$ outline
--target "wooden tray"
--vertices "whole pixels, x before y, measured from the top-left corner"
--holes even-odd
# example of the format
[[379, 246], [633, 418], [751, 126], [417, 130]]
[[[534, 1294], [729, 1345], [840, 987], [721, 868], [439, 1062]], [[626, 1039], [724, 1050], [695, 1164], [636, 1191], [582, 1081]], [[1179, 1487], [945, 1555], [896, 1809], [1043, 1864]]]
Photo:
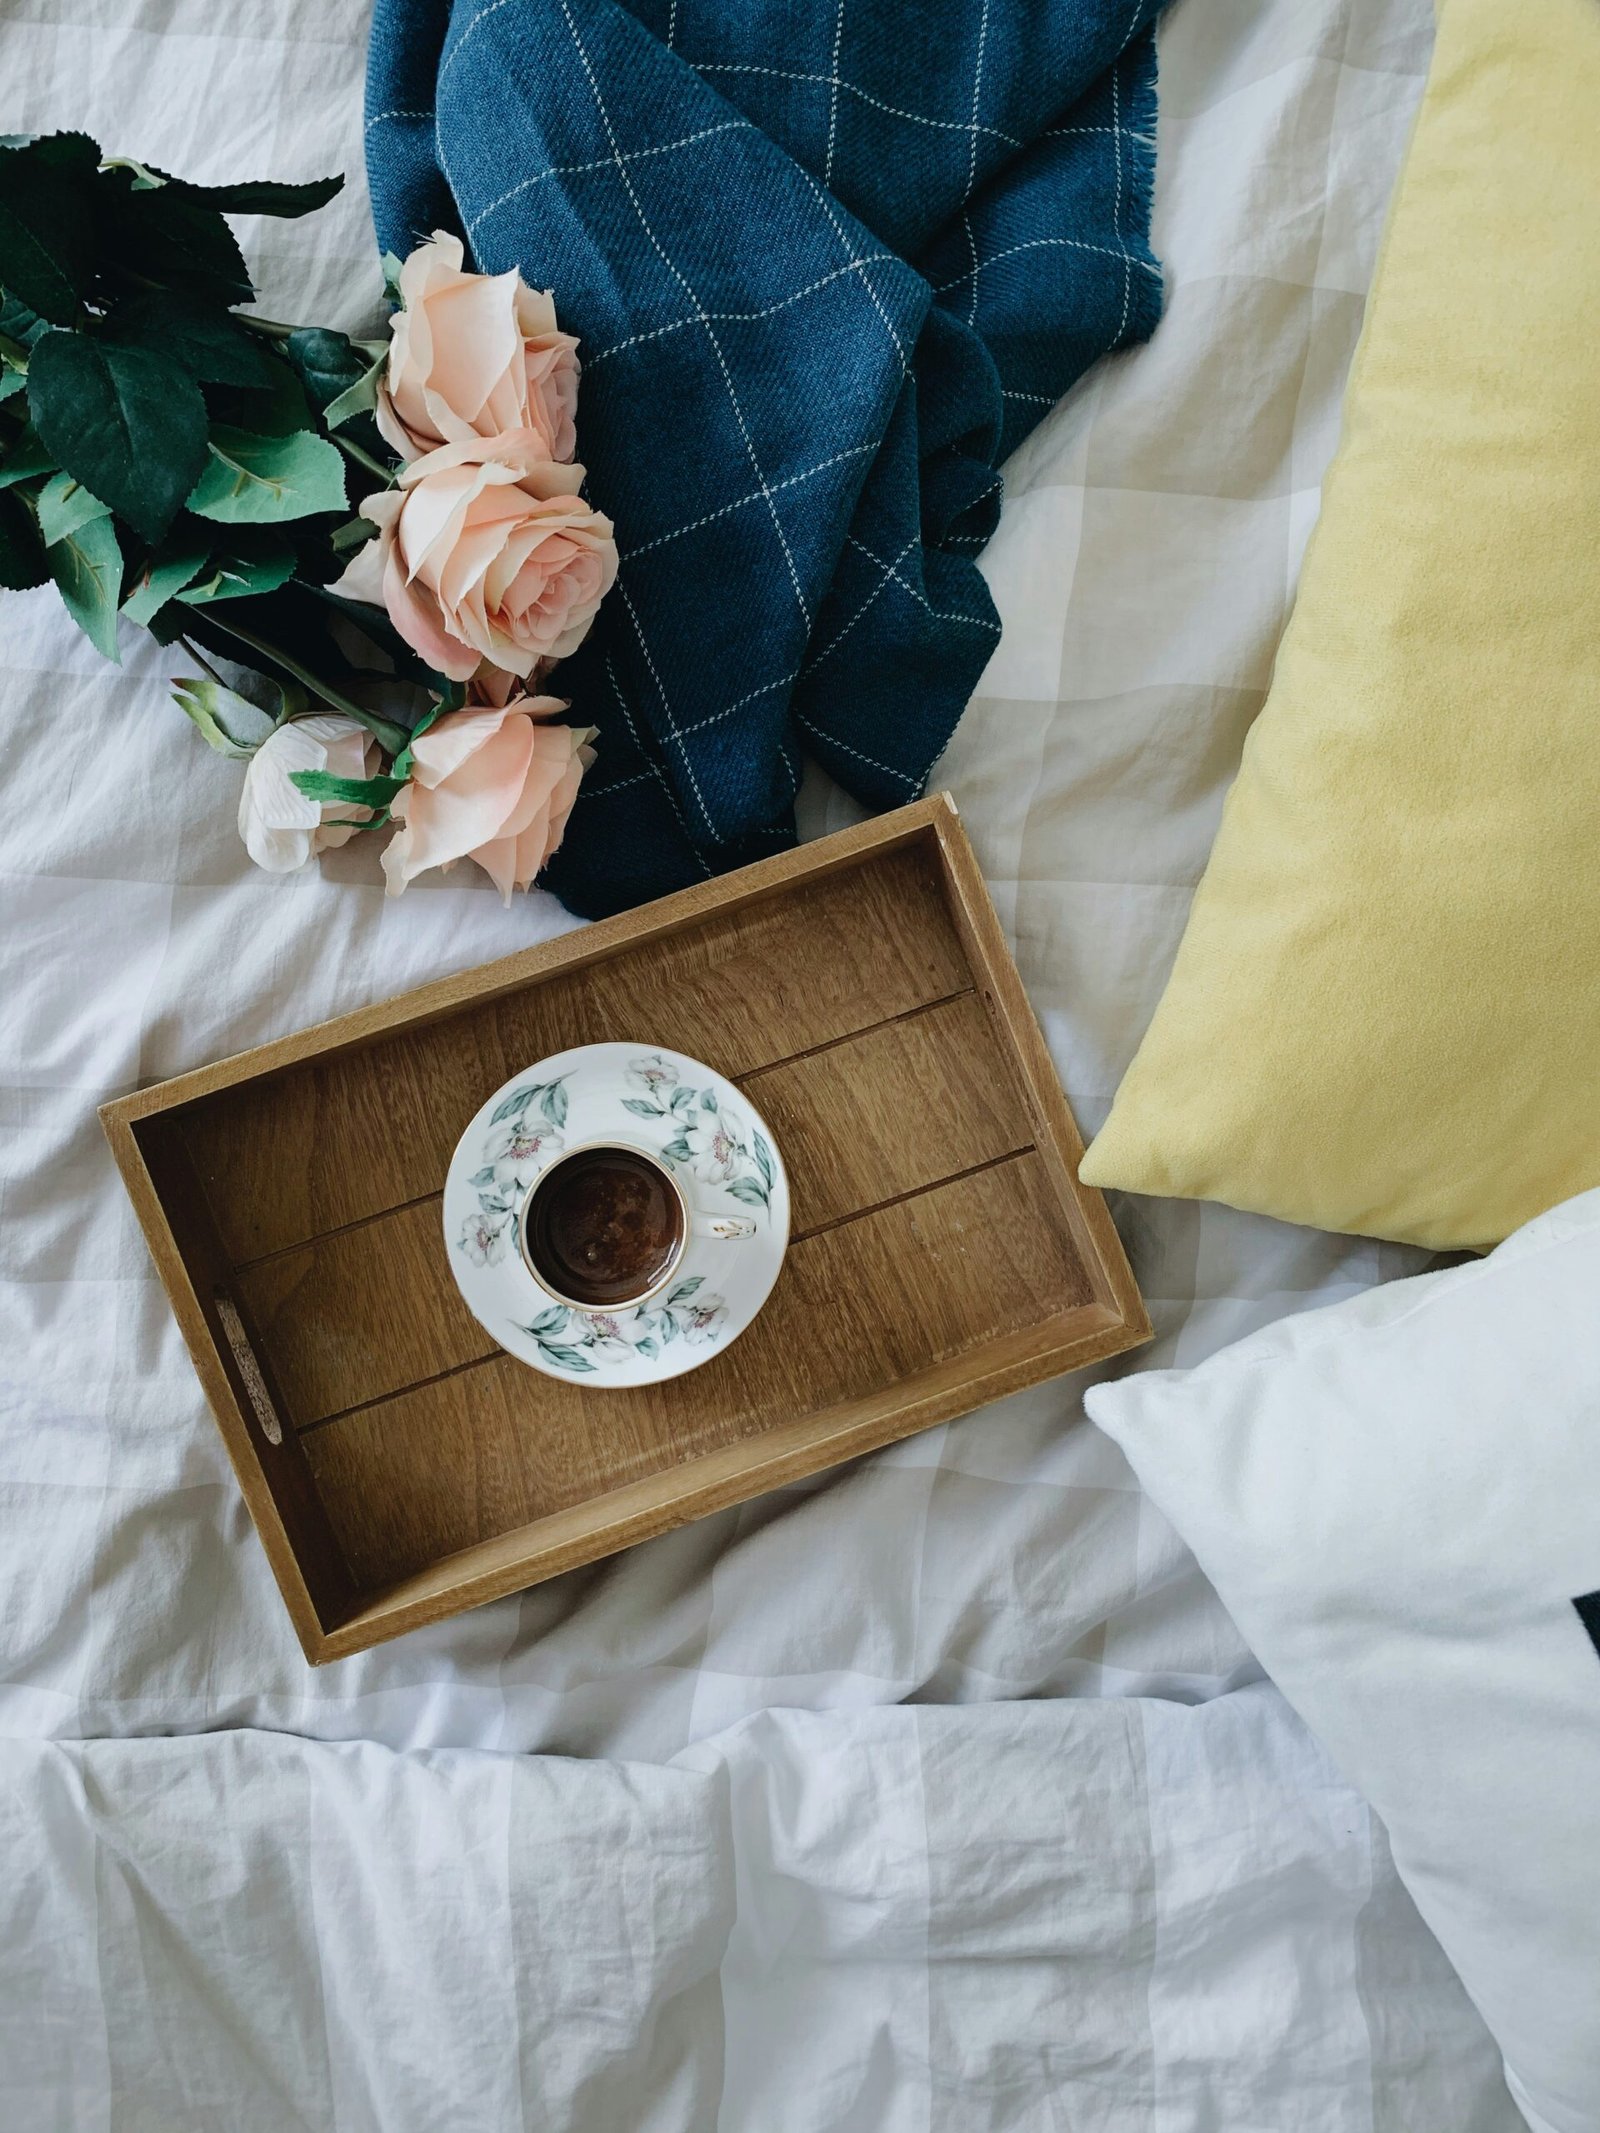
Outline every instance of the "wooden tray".
[[[953, 804], [943, 795], [592, 927], [107, 1104], [102, 1119], [308, 1659], [322, 1663], [496, 1597], [1142, 1341], [1149, 1324], [1100, 1194], [1076, 1182], [1081, 1143]], [[777, 1133], [793, 1188], [793, 1240], [775, 1291], [753, 1328], [704, 1368], [654, 1388], [601, 1390], [541, 1377], [503, 1354], [464, 1309], [446, 1262], [438, 1214], [443, 1175], [460, 1132], [489, 1092], [525, 1065], [575, 1043], [609, 1038], [691, 1052], [744, 1086]]]

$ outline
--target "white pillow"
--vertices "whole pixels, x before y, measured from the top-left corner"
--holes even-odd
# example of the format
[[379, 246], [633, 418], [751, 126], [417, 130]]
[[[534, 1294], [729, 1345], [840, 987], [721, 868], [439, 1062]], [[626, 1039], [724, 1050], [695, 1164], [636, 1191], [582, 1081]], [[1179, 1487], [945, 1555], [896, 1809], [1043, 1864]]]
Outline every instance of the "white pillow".
[[1150, 1372], [1090, 1391], [1088, 1412], [1123, 1448], [1144, 1486], [1186, 1539], [1271, 1676], [1387, 1825], [1400, 1874], [1498, 2040], [1512, 2091], [1535, 2133], [1593, 2133], [1600, 2124], [1600, 1189], [1536, 1218], [1483, 1261], [1399, 1282], [1279, 1323], [1187, 1372]]

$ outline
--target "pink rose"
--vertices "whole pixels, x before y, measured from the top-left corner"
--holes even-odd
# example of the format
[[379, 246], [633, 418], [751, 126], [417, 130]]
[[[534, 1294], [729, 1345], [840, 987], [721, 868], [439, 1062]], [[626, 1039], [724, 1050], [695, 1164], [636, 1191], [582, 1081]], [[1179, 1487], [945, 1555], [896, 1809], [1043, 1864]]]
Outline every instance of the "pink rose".
[[530, 290], [515, 270], [495, 277], [462, 271], [463, 248], [459, 238], [438, 231], [409, 255], [399, 276], [403, 307], [392, 320], [390, 352], [375, 411], [382, 436], [406, 460], [427, 454], [439, 446], [525, 428], [538, 436], [544, 458], [564, 463], [573, 459], [579, 370], [576, 338], [558, 331], [551, 295]]
[[412, 744], [412, 775], [392, 804], [392, 817], [400, 825], [384, 851], [382, 862], [390, 895], [399, 895], [420, 872], [469, 857], [488, 873], [508, 905], [513, 887], [527, 888], [560, 843], [583, 773], [594, 756], [587, 744], [594, 730], [544, 722], [568, 706], [554, 697], [522, 695], [501, 706], [475, 704], [445, 715]]
[[386, 606], [398, 632], [432, 667], [453, 679], [470, 679], [483, 659], [526, 680], [540, 662], [560, 660], [578, 647], [616, 574], [617, 557], [611, 522], [580, 499], [583, 467], [551, 464], [536, 433], [525, 429], [442, 447], [400, 469], [397, 487], [367, 498], [359, 512], [379, 527], [379, 537], [358, 550], [335, 591]]

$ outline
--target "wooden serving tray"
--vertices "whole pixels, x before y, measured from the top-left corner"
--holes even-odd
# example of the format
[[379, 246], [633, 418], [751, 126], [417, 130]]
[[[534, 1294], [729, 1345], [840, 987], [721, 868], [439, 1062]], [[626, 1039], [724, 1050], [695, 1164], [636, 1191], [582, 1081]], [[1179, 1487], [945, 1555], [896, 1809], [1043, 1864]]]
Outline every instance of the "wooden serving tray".
[[[1144, 1340], [1150, 1326], [1100, 1194], [1076, 1182], [1081, 1143], [953, 803], [943, 795], [629, 913], [107, 1104], [101, 1116], [308, 1659], [321, 1663], [494, 1598]], [[457, 1137], [490, 1091], [528, 1064], [576, 1043], [610, 1038], [695, 1054], [744, 1086], [777, 1135], [793, 1189], [792, 1245], [772, 1297], [751, 1330], [701, 1369], [657, 1386], [624, 1390], [570, 1385], [533, 1372], [502, 1353], [465, 1310], [445, 1258], [438, 1203]]]

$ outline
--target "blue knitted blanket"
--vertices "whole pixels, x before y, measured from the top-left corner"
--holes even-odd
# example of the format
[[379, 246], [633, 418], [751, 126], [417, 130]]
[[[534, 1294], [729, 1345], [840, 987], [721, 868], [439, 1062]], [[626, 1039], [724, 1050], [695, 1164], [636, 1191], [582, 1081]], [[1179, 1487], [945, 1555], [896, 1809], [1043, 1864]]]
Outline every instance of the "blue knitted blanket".
[[1001, 460], [1100, 354], [1148, 337], [1161, 310], [1161, 276], [1148, 242], [1155, 109], [1154, 0], [558, 0], [377, 0], [368, 76], [368, 159], [379, 241], [400, 254], [435, 227], [459, 230], [482, 271], [519, 267], [583, 342], [579, 446], [593, 499], [616, 521], [619, 585], [556, 684], [599, 734], [599, 751], [548, 879], [575, 912], [601, 916], [792, 843], [792, 800], [807, 752], [869, 807], [897, 805], [920, 793], [999, 637], [999, 620], [975, 562], [998, 517]]

